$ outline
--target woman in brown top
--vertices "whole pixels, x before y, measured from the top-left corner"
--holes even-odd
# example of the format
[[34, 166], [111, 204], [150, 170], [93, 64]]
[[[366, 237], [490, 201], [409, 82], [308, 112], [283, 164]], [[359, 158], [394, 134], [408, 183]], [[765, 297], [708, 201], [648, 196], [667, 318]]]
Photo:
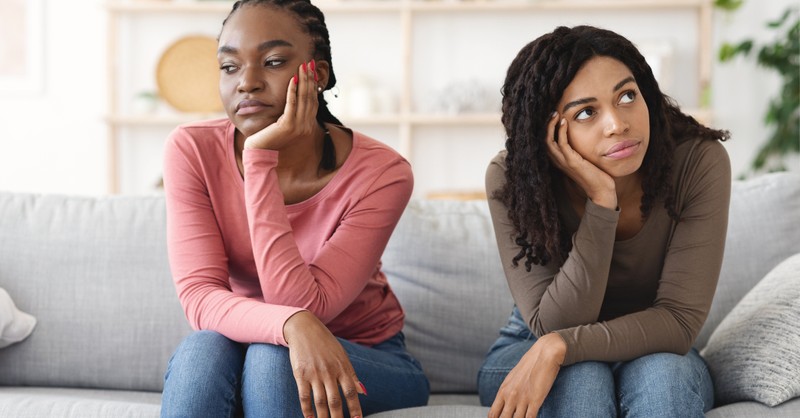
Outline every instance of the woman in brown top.
[[506, 149], [493, 159], [487, 171], [486, 186], [502, 263], [516, 306], [478, 374], [481, 403], [492, 406], [489, 417], [600, 417], [613, 416], [660, 417], [701, 417], [713, 404], [713, 388], [705, 363], [692, 346], [707, 316], [720, 271], [726, 232], [731, 179], [728, 156], [719, 141], [727, 139], [729, 133], [708, 128], [681, 112], [677, 105], [660, 91], [652, 71], [633, 44], [616, 33], [586, 26], [572, 28], [560, 27], [525, 46], [511, 64], [503, 89], [503, 123], [507, 133]]

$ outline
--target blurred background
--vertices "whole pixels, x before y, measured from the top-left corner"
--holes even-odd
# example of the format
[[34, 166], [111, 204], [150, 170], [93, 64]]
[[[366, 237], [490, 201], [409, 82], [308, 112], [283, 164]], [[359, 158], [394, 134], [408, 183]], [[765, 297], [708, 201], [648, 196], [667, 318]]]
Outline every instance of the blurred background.
[[[711, 126], [730, 130], [733, 138], [725, 144], [731, 157], [735, 177], [752, 176], [775, 169], [800, 170], [798, 123], [797, 0], [612, 0], [329, 0], [315, 2], [325, 13], [331, 35], [333, 63], [340, 84], [328, 95], [332, 111], [346, 124], [394, 147], [411, 161], [416, 179], [415, 197], [457, 197], [480, 196], [486, 164], [503, 146], [504, 138], [499, 119], [500, 89], [507, 67], [522, 46], [559, 25], [589, 24], [614, 30], [636, 43], [656, 73], [663, 90], [677, 100], [683, 109]], [[233, 2], [200, 0], [0, 0], [0, 190], [62, 194], [158, 193], [164, 139], [179, 123], [220, 116], [215, 77], [214, 41]]]

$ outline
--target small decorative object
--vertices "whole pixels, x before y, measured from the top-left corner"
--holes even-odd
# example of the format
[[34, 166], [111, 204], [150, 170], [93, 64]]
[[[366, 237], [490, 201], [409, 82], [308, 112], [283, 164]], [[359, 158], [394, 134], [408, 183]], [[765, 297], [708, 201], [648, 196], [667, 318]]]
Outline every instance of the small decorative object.
[[397, 112], [398, 105], [396, 96], [391, 88], [374, 80], [368, 76], [360, 74], [351, 77], [341, 85], [341, 95], [337, 98], [341, 107], [336, 107], [342, 114], [352, 117], [362, 117], [379, 114], [392, 114]]
[[179, 111], [208, 113], [219, 112], [223, 110], [218, 88], [219, 78], [219, 69], [216, 58], [217, 42], [212, 36], [198, 35], [181, 38], [168, 47], [161, 57], [157, 65], [156, 78], [160, 96], [169, 104]]
[[501, 97], [498, 89], [490, 84], [476, 80], [463, 80], [451, 82], [431, 96], [435, 98], [433, 101], [426, 104], [427, 110], [440, 113], [451, 114], [496, 112], [500, 110], [501, 104]]
[[140, 91], [134, 98], [132, 104], [132, 113], [140, 115], [143, 114], [152, 114], [157, 111], [160, 100], [158, 93], [155, 91]]

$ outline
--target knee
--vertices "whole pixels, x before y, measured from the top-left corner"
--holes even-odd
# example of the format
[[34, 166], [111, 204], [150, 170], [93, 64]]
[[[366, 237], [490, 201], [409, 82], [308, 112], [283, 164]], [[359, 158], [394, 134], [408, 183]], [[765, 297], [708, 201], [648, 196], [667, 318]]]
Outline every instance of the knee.
[[291, 369], [291, 363], [289, 357], [289, 349], [283, 346], [272, 344], [251, 344], [247, 349], [247, 354], [245, 357], [245, 367], [260, 365], [269, 365], [272, 367], [280, 367], [284, 366]]
[[183, 416], [232, 416], [236, 405], [236, 399], [243, 358], [242, 346], [218, 333], [210, 331], [199, 331], [188, 336], [178, 347], [169, 362], [165, 378], [161, 413], [162, 417]]
[[631, 361], [620, 366], [617, 377], [621, 410], [630, 412], [639, 411], [653, 417], [703, 416], [703, 411], [708, 409], [713, 401], [710, 377], [704, 364], [698, 356], [687, 355], [683, 356], [670, 353], [655, 353]]
[[561, 369], [543, 407], [544, 411], [549, 412], [546, 416], [594, 416], [615, 417], [617, 412], [616, 395], [614, 389], [614, 379], [609, 365], [601, 362], [588, 361], [571, 365]]
[[631, 361], [621, 367], [621, 378], [638, 386], [642, 386], [660, 391], [668, 387], [687, 385], [691, 386], [700, 380], [699, 370], [688, 357], [670, 353], [654, 353]]
[[276, 390], [280, 391], [286, 389], [290, 392], [296, 392], [295, 380], [288, 348], [282, 346], [270, 344], [251, 344], [248, 348], [245, 357], [243, 372], [243, 380], [246, 388], [258, 387], [262, 390]]
[[206, 373], [211, 376], [223, 374], [223, 370], [232, 369], [241, 369], [242, 355], [242, 345], [227, 338], [218, 332], [204, 330], [195, 332], [186, 337], [178, 347], [170, 360], [167, 373], [169, 374], [179, 372], [183, 374], [192, 372], [196, 373]]
[[269, 344], [251, 344], [247, 349], [242, 377], [242, 389], [241, 393], [245, 416], [279, 416], [287, 411], [300, 411], [300, 406], [297, 387], [292, 368], [288, 348], [281, 346]]

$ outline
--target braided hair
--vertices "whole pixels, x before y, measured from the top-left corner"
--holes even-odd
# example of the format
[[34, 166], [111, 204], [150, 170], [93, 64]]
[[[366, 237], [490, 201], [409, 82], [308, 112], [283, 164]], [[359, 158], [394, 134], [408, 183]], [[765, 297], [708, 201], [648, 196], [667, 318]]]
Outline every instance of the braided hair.
[[[316, 119], [323, 128], [325, 123], [331, 123], [337, 125], [343, 125], [340, 120], [333, 115], [328, 108], [327, 103], [322, 92], [336, 86], [336, 78], [333, 68], [329, 35], [324, 16], [320, 9], [315, 6], [308, 0], [239, 0], [234, 3], [230, 12], [223, 22], [223, 27], [232, 15], [244, 5], [259, 5], [267, 7], [273, 7], [288, 11], [295, 16], [302, 30], [311, 36], [313, 47], [312, 55], [316, 61], [322, 60], [327, 62], [329, 67], [329, 76], [327, 85], [323, 86], [323, 90], [318, 92], [318, 100], [319, 104], [317, 112]], [[333, 170], [336, 166], [336, 158], [334, 144], [329, 134], [325, 131], [320, 169]]]
[[509, 67], [502, 91], [502, 121], [506, 134], [506, 183], [491, 196], [501, 201], [508, 209], [508, 215], [516, 230], [515, 242], [521, 249], [512, 262], [516, 267], [523, 258], [526, 270], [530, 271], [532, 264], [545, 265], [554, 259], [566, 260], [572, 244], [569, 236], [562, 230], [553, 191], [562, 184], [563, 175], [550, 160], [546, 151], [547, 124], [563, 93], [583, 65], [593, 57], [606, 56], [622, 62], [633, 74], [649, 110], [650, 140], [641, 168], [643, 197], [639, 206], [643, 217], [648, 216], [658, 198], [663, 198], [669, 215], [677, 221], [678, 217], [672, 196], [671, 177], [675, 147], [681, 142], [698, 137], [709, 140], [727, 140], [729, 132], [708, 128], [682, 112], [673, 100], [661, 92], [651, 69], [641, 54], [629, 40], [611, 31], [588, 26], [577, 26], [573, 28], [558, 27], [551, 33], [543, 35], [522, 48]]

